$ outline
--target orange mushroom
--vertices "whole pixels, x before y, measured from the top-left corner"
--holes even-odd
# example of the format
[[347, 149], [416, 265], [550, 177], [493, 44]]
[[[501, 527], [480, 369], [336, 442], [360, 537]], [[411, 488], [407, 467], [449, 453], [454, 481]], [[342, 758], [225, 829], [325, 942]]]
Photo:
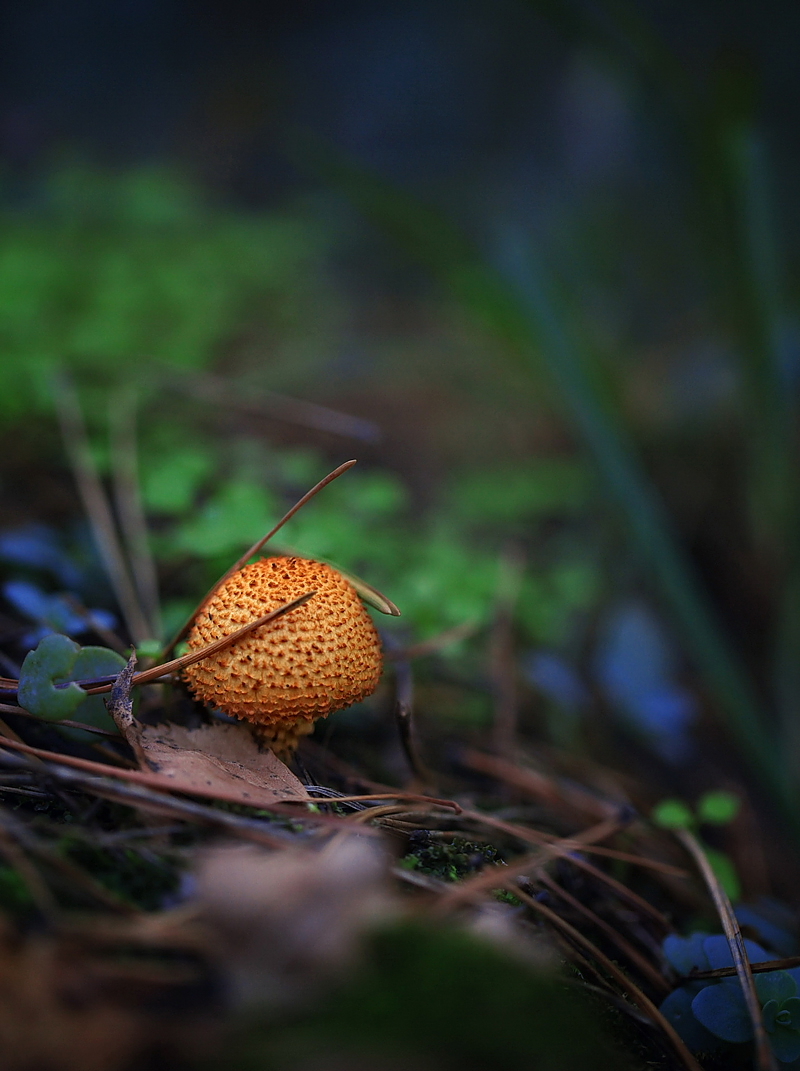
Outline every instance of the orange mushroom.
[[231, 575], [201, 608], [187, 637], [190, 649], [197, 650], [291, 600], [313, 590], [316, 594], [296, 610], [251, 632], [215, 654], [184, 669], [183, 675], [192, 694], [203, 702], [257, 725], [262, 739], [279, 754], [291, 754], [302, 736], [311, 732], [316, 719], [360, 701], [375, 691], [382, 671], [382, 654], [379, 636], [353, 585], [330, 565], [296, 557], [273, 557], [252, 562]]

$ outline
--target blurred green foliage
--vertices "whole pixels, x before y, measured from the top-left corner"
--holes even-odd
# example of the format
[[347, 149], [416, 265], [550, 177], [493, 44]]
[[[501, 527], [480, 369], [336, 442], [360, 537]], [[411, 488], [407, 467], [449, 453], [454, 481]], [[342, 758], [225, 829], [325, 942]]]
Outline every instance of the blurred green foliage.
[[234, 1071], [270, 1071], [299, 1066], [318, 1066], [319, 1061], [340, 1066], [409, 1066], [441, 1071], [460, 1069], [513, 1069], [530, 1065], [534, 1053], [536, 1071], [600, 1071], [625, 1068], [629, 1064], [602, 1029], [597, 1013], [578, 991], [552, 979], [506, 949], [462, 931], [406, 921], [377, 933], [365, 958], [348, 981], [324, 994], [305, 1015], [288, 1022], [252, 1022], [228, 1046], [224, 1065]]
[[320, 228], [289, 215], [250, 215], [208, 205], [193, 187], [166, 169], [148, 168], [113, 173], [75, 164], [46, 175], [24, 206], [0, 196], [0, 419], [19, 418], [34, 409], [49, 409], [50, 376], [64, 366], [78, 376], [106, 386], [121, 382], [145, 382], [156, 368], [190, 371], [206, 364], [248, 318], [269, 313], [268, 319], [284, 323], [296, 315], [308, 286], [308, 263], [320, 252]]
[[[733, 793], [723, 790], [705, 792], [697, 801], [694, 810], [680, 799], [664, 799], [658, 803], [651, 813], [651, 817], [655, 824], [667, 829], [686, 829], [695, 832], [700, 824], [725, 825], [735, 818], [741, 806], [741, 800]], [[735, 866], [728, 855], [704, 843], [703, 850], [716, 876], [732, 901], [738, 901], [741, 896], [741, 885]]]
[[[293, 553], [324, 560], [359, 576], [384, 591], [402, 610], [399, 626], [418, 640], [470, 620], [480, 627], [490, 623], [502, 583], [501, 554], [508, 538], [528, 536], [550, 520], [569, 519], [589, 502], [580, 468], [576, 466], [556, 468], [543, 461], [540, 473], [535, 464], [527, 466], [521, 479], [508, 483], [497, 469], [456, 476], [422, 517], [398, 475], [383, 469], [355, 469], [333, 483], [298, 514], [262, 553]], [[167, 452], [144, 453], [144, 504], [155, 521], [154, 551], [165, 567], [175, 566], [188, 556], [205, 562], [205, 581], [209, 584], [251, 543], [267, 532], [286, 508], [325, 473], [326, 463], [309, 450], [271, 450], [253, 442], [246, 456], [213, 466], [206, 443]], [[561, 536], [550, 540], [541, 557], [524, 575], [515, 616], [525, 642], [559, 642], [594, 605], [601, 589], [599, 564], [587, 558], [584, 548]], [[168, 600], [164, 608], [169, 625], [185, 611], [183, 600], [175, 608]]]

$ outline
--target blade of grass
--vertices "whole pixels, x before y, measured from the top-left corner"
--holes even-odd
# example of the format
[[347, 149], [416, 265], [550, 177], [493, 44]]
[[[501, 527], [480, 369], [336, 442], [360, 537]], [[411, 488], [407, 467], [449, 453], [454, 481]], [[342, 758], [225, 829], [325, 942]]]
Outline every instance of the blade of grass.
[[651, 573], [662, 598], [681, 627], [688, 651], [719, 701], [729, 726], [766, 785], [778, 798], [796, 825], [800, 821], [796, 809], [796, 797], [785, 782], [778, 755], [766, 730], [766, 721], [751, 681], [729, 648], [723, 633], [678, 544], [661, 501], [638, 462], [634, 448], [627, 440], [621, 424], [600, 402], [575, 343], [570, 336], [529, 250], [514, 236], [505, 242], [506, 278], [530, 320], [532, 338], [540, 339], [540, 353], [557, 385], [568, 412], [590, 448], [599, 469], [625, 517], [632, 540]]
[[786, 779], [796, 782], [800, 756], [800, 478], [797, 392], [787, 388], [778, 349], [781, 287], [765, 145], [749, 124], [737, 123], [722, 132], [723, 175], [730, 187], [732, 247], [730, 288], [733, 321], [739, 337], [738, 351], [745, 387], [741, 395], [750, 413], [750, 493], [752, 524], [756, 536], [778, 560], [781, 573], [774, 670], [776, 704], [780, 718]]
[[160, 601], [156, 566], [151, 550], [141, 496], [136, 433], [136, 394], [132, 388], [123, 388], [112, 400], [109, 411], [113, 482], [117, 514], [138, 595], [150, 629], [149, 638], [161, 638]]
[[204, 401], [248, 413], [255, 413], [316, 430], [369, 442], [379, 442], [382, 436], [381, 428], [374, 422], [304, 400], [266, 390], [238, 389], [234, 383], [221, 376], [200, 372], [195, 369], [190, 377], [178, 374], [170, 380], [173, 387]]
[[316, 143], [307, 142], [295, 149], [300, 161], [337, 187], [412, 256], [430, 268], [436, 276], [466, 308], [510, 343], [514, 352], [527, 364], [545, 370], [557, 389], [565, 412], [588, 448], [626, 523], [632, 542], [651, 575], [662, 600], [680, 628], [688, 652], [711, 693], [716, 697], [721, 715], [738, 744], [796, 832], [800, 829], [800, 809], [795, 789], [784, 776], [781, 759], [767, 731], [767, 721], [752, 681], [733, 651], [676, 538], [663, 505], [624, 430], [621, 419], [606, 408], [587, 369], [591, 356], [567, 327], [568, 316], [561, 311], [527, 244], [517, 235], [504, 235], [501, 244], [503, 265], [498, 269], [489, 266], [460, 232], [438, 213]]
[[600, 7], [541, 0], [527, 0], [528, 6], [545, 16], [569, 39], [597, 49], [636, 78], [641, 88], [663, 108], [663, 120], [683, 151], [689, 170], [687, 214], [696, 232], [706, 237], [707, 273], [717, 281], [717, 299], [723, 321], [730, 326], [743, 384], [738, 396], [749, 426], [745, 440], [752, 530], [764, 553], [778, 560], [778, 614], [774, 646], [774, 700], [780, 716], [784, 777], [796, 784], [800, 760], [800, 473], [797, 462], [800, 446], [797, 392], [788, 389], [780, 365], [779, 341], [782, 285], [766, 146], [755, 127], [755, 95], [739, 64], [722, 64], [706, 86], [691, 78], [642, 9], [628, 0], [614, 0]]
[[53, 397], [65, 445], [79, 492], [101, 559], [133, 641], [137, 644], [151, 636], [150, 629], [135, 589], [125, 557], [110, 506], [92, 455], [85, 424], [77, 395], [72, 384], [66, 376], [60, 374], [53, 379]]

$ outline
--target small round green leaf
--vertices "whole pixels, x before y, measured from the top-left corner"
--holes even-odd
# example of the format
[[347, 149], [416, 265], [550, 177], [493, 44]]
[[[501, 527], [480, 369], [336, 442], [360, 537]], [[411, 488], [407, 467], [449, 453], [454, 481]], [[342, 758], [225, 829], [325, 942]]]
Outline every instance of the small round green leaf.
[[118, 653], [108, 648], [97, 646], [87, 646], [80, 649], [68, 679], [73, 680], [90, 680], [96, 678], [118, 674], [126, 665], [126, 660]]
[[730, 1042], [742, 1042], [750, 1040], [753, 1034], [752, 1025], [741, 988], [738, 984], [712, 984], [701, 990], [694, 998], [691, 1005], [692, 1011], [698, 1021], [716, 1036]]
[[676, 799], [665, 799], [655, 806], [651, 814], [651, 818], [654, 823], [664, 828], [670, 829], [689, 828], [694, 824], [694, 817], [690, 809], [683, 801]]
[[705, 793], [699, 800], [696, 807], [697, 818], [702, 822], [717, 824], [726, 824], [735, 818], [741, 806], [741, 800], [735, 794], [722, 790]]
[[789, 1012], [792, 1028], [800, 1030], [800, 998], [795, 995], [784, 1000], [782, 1004], [781, 1010]]
[[776, 1024], [776, 1017], [780, 1009], [779, 1003], [775, 1000], [769, 1000], [762, 1006], [762, 1017], [765, 1028], [769, 1034], [774, 1031]]
[[146, 639], [139, 642], [136, 648], [138, 658], [152, 658], [159, 659], [163, 651], [164, 645], [160, 640], [154, 639]]
[[762, 1003], [765, 1004], [774, 1000], [779, 1005], [791, 998], [796, 998], [797, 985], [794, 979], [785, 971], [773, 971], [765, 973], [759, 973], [754, 975], [755, 988]]
[[21, 667], [18, 691], [19, 704], [32, 713], [56, 721], [71, 717], [77, 707], [87, 696], [77, 684], [70, 684], [62, 688], [54, 686], [67, 681], [80, 652], [79, 645], [64, 635], [52, 634], [43, 638], [35, 650], [28, 653]]
[[81, 647], [66, 636], [55, 634], [43, 638], [36, 649], [28, 654], [21, 668], [18, 695], [20, 704], [32, 713], [56, 721], [71, 717], [80, 705], [82, 719], [101, 728], [114, 729], [100, 696], [89, 697], [77, 684], [67, 682], [117, 675], [126, 664], [122, 656], [107, 648], [96, 646]]

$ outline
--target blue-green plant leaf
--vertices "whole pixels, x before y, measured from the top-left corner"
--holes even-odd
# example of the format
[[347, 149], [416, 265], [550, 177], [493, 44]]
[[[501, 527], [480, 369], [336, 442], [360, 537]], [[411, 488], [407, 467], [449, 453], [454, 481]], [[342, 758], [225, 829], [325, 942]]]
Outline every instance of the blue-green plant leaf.
[[[705, 938], [703, 946], [710, 969], [717, 969], [734, 966], [728, 938], [720, 934]], [[750, 963], [767, 962], [772, 958], [761, 946], [746, 938], [744, 943]]]
[[760, 942], [768, 947], [780, 956], [792, 956], [798, 951], [798, 942], [795, 930], [795, 920], [792, 912], [783, 905], [767, 897], [761, 897], [756, 904], [738, 904], [734, 910], [740, 925], [749, 927]]
[[788, 1011], [791, 1016], [791, 1024], [794, 1029], [800, 1030], [800, 997], [793, 996], [784, 1000], [781, 1007], [781, 1011]]
[[774, 1033], [776, 1016], [780, 1008], [778, 1001], [773, 999], [766, 1002], [762, 1008], [762, 1017], [765, 1029], [770, 1033]]
[[783, 1063], [788, 1063], [800, 1058], [800, 1033], [795, 1029], [778, 1024], [770, 1037], [771, 1046], [778, 1060]]
[[79, 706], [86, 721], [111, 730], [113, 726], [100, 697], [89, 697], [77, 684], [69, 683], [59, 689], [56, 685], [78, 680], [118, 674], [126, 663], [123, 657], [110, 649], [97, 646], [82, 647], [62, 634], [53, 634], [43, 638], [35, 650], [27, 655], [21, 668], [18, 695], [20, 704], [32, 713], [56, 721], [71, 717]]
[[710, 936], [705, 932], [700, 931], [692, 934], [687, 939], [676, 935], [669, 935], [664, 941], [662, 947], [664, 955], [670, 964], [682, 975], [688, 975], [693, 969], [704, 970], [710, 969], [709, 963], [704, 947], [704, 942]]
[[688, 987], [682, 986], [668, 995], [660, 1006], [660, 1011], [673, 1026], [687, 1046], [694, 1052], [710, 1052], [720, 1047], [720, 1040], [697, 1020], [692, 1011], [693, 994]]
[[67, 679], [72, 680], [85, 680], [117, 674], [125, 667], [126, 661], [123, 656], [108, 648], [97, 646], [87, 646], [80, 648], [73, 667]]
[[[755, 987], [762, 1004], [775, 1000], [779, 1005], [791, 998], [796, 998], [797, 985], [794, 979], [784, 971], [774, 971], [754, 975]], [[800, 1018], [797, 1022], [800, 1026]]]
[[[125, 659], [115, 651], [100, 646], [88, 646], [82, 648], [69, 676], [72, 680], [89, 679], [118, 674], [126, 665]], [[79, 720], [96, 728], [111, 731], [115, 731], [115, 725], [107, 710], [102, 695], [85, 696], [79, 711]], [[80, 729], [66, 728], [61, 731], [72, 739], [81, 740], [98, 739]]]
[[731, 1042], [744, 1042], [750, 1040], [753, 1035], [752, 1025], [740, 986], [737, 979], [734, 984], [724, 983], [708, 986], [700, 991], [692, 1000], [691, 1009], [696, 1019], [712, 1033], [723, 1040]]
[[70, 684], [62, 689], [54, 686], [67, 681], [81, 649], [78, 644], [60, 633], [43, 637], [35, 650], [28, 653], [21, 667], [18, 694], [19, 704], [33, 714], [53, 720], [60, 720], [71, 717], [78, 705], [87, 697], [78, 685]]

